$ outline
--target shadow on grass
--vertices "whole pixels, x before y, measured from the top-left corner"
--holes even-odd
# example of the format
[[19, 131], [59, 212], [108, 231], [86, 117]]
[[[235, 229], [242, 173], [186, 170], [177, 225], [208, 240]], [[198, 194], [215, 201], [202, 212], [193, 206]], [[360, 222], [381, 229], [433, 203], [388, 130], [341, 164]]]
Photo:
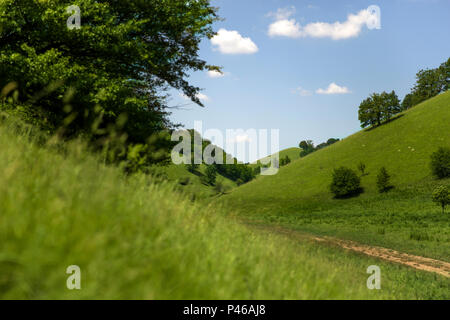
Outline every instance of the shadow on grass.
[[372, 126], [368, 128], [367, 127], [364, 131], [368, 132], [373, 130], [384, 125], [392, 122], [404, 116], [404, 114], [400, 114], [400, 115], [395, 116], [392, 118], [384, 122], [379, 125]]
[[359, 188], [353, 192], [342, 196], [335, 196], [334, 199], [341, 200], [349, 199], [351, 198], [355, 198], [359, 196], [363, 193], [364, 193], [364, 188], [361, 187]]

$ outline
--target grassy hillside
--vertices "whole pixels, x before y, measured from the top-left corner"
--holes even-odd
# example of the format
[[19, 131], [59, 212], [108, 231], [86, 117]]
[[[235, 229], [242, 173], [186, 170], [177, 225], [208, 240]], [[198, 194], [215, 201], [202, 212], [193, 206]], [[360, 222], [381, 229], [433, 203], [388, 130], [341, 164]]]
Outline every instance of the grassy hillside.
[[[429, 100], [409, 110], [391, 122], [374, 129], [361, 131], [331, 146], [311, 154], [284, 167], [274, 176], [264, 176], [237, 189], [222, 199], [230, 207], [249, 218], [265, 222], [278, 223], [301, 230], [321, 234], [336, 235], [368, 243], [387, 246], [410, 252], [450, 260], [450, 214], [443, 215], [438, 207], [431, 202], [431, 193], [434, 187], [440, 184], [450, 184], [449, 180], [438, 181], [432, 177], [429, 166], [430, 156], [439, 146], [450, 146], [449, 124], [450, 120], [450, 91]], [[332, 170], [339, 166], [346, 166], [355, 169], [360, 161], [366, 163], [368, 175], [362, 178], [362, 185], [365, 192], [357, 198], [344, 200], [335, 200], [329, 190]], [[387, 194], [378, 195], [376, 188], [376, 177], [378, 170], [384, 165], [392, 176], [392, 184], [396, 187]]]
[[[395, 298], [416, 299], [437, 298], [448, 299], [448, 279], [330, 248], [292, 241], [280, 236], [251, 231], [236, 222], [224, 217], [225, 210], [216, 206], [200, 207], [174, 191], [170, 184], [154, 185], [147, 175], [137, 175], [126, 178], [118, 168], [104, 166], [93, 156], [87, 153], [82, 143], [74, 142], [63, 147], [57, 144], [39, 144], [30, 132], [5, 119], [0, 126], [0, 298], [65, 299], [95, 298], [100, 299], [246, 299]], [[383, 276], [382, 290], [369, 291], [366, 287], [366, 267], [375, 263], [382, 268]], [[70, 291], [66, 287], [68, 265], [78, 265], [81, 269], [81, 290]]]
[[[202, 182], [201, 177], [205, 172], [206, 167], [204, 164], [200, 165], [198, 170], [194, 173], [189, 172], [184, 165], [177, 165], [172, 164], [165, 166], [156, 166], [153, 168], [153, 172], [159, 174], [163, 174], [165, 179], [177, 185], [179, 190], [181, 190], [188, 195], [197, 199], [207, 199], [216, 195], [216, 193], [213, 186], [207, 185]], [[217, 181], [219, 181], [229, 190], [236, 187], [236, 183], [229, 179], [218, 174], [217, 173]]]
[[[291, 148], [285, 149], [279, 152], [279, 155], [280, 159], [281, 159], [287, 156], [293, 161], [300, 158], [300, 155], [301, 149], [296, 147]], [[255, 163], [250, 164], [254, 167], [255, 165], [256, 167], [256, 163]], [[265, 158], [260, 159], [260, 161], [266, 159], [267, 159], [267, 157]]]

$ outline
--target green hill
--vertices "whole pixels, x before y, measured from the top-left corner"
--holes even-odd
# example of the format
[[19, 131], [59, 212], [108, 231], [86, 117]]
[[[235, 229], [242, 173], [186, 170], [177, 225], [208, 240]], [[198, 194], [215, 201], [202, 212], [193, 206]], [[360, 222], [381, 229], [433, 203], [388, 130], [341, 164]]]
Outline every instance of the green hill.
[[[61, 145], [52, 140], [39, 139], [33, 127], [23, 126], [0, 116], [0, 299], [323, 299], [448, 298], [445, 278], [372, 259], [305, 242], [296, 242], [281, 236], [250, 230], [236, 222], [225, 218], [225, 209], [215, 206], [206, 207], [192, 202], [173, 190], [172, 184], [152, 184], [151, 177], [139, 173], [127, 178], [119, 168], [104, 166], [101, 161], [87, 152], [84, 145], [77, 141]], [[366, 267], [376, 263], [384, 268], [383, 290], [366, 290]], [[66, 268], [72, 265], [80, 266], [81, 273], [81, 290], [68, 290]]]
[[[236, 189], [231, 194], [220, 199], [228, 206], [246, 217], [260, 221], [282, 224], [296, 229], [321, 234], [331, 234], [367, 243], [387, 246], [411, 252], [450, 260], [450, 222], [449, 215], [442, 215], [440, 209], [431, 202], [431, 193], [435, 186], [450, 183], [449, 179], [438, 181], [432, 176], [429, 166], [431, 154], [440, 146], [450, 146], [450, 91], [431, 99], [405, 112], [394, 120], [377, 128], [361, 131], [333, 145], [311, 154], [284, 167], [274, 176], [265, 176]], [[362, 177], [363, 194], [353, 199], [341, 200], [334, 199], [329, 190], [333, 168], [345, 166], [355, 169], [360, 161], [366, 164], [368, 175]], [[376, 177], [378, 170], [384, 165], [392, 177], [391, 181], [395, 188], [386, 194], [377, 194]]]
[[[153, 169], [153, 173], [157, 175], [163, 175], [165, 180], [177, 184], [179, 190], [181, 190], [192, 197], [195, 195], [195, 199], [207, 199], [216, 195], [216, 193], [213, 186], [203, 183], [201, 177], [204, 175], [206, 166], [204, 164], [200, 165], [198, 170], [194, 173], [189, 172], [184, 165], [177, 165], [172, 164], [165, 166], [155, 166]], [[217, 173], [217, 181], [219, 181], [229, 189], [231, 189], [237, 186], [235, 182]]]
[[[279, 154], [280, 159], [284, 158], [284, 157], [288, 156], [291, 160], [292, 161], [296, 160], [300, 158], [300, 155], [301, 149], [296, 147], [291, 148], [285, 149], [280, 151]], [[253, 163], [250, 165], [254, 167], [257, 165], [256, 161], [255, 163]], [[267, 157], [266, 157], [259, 160], [257, 161], [264, 161], [262, 160], [269, 158]]]

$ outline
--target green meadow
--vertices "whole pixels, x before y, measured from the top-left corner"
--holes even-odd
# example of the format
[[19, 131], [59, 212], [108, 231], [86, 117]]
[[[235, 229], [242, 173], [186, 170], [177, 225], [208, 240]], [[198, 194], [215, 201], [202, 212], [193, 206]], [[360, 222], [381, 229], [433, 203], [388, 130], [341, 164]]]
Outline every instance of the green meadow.
[[[450, 221], [449, 214], [442, 214], [442, 210], [431, 201], [432, 191], [439, 185], [450, 185], [450, 179], [439, 180], [433, 176], [430, 167], [430, 156], [441, 146], [450, 146], [449, 124], [450, 118], [450, 91], [431, 99], [401, 114], [390, 122], [374, 129], [363, 130], [331, 146], [325, 148], [280, 168], [279, 174], [272, 176], [262, 176], [219, 199], [229, 208], [238, 212], [243, 217], [265, 224], [275, 224], [319, 235], [329, 235], [357, 241], [367, 244], [383, 246], [410, 253], [450, 261]], [[340, 166], [345, 166], [356, 170], [360, 161], [366, 165], [366, 172], [361, 179], [364, 192], [357, 197], [349, 199], [334, 199], [329, 189], [333, 169]], [[388, 193], [379, 194], [376, 185], [376, 178], [378, 171], [384, 165], [390, 174], [393, 188]]]
[[[119, 168], [102, 165], [98, 158], [86, 151], [85, 145], [77, 140], [63, 146], [53, 139], [38, 139], [39, 134], [31, 127], [18, 124], [10, 118], [3, 118], [0, 128], [0, 271], [0, 298], [5, 299], [133, 299], [382, 299], [397, 298], [412, 299], [449, 298], [449, 279], [439, 276], [305, 241], [294, 241], [283, 236], [249, 229], [229, 215], [229, 209], [216, 205], [207, 206], [194, 203], [168, 183], [155, 185], [147, 175], [139, 174], [126, 177]], [[366, 268], [374, 263], [382, 269], [382, 290], [368, 290]], [[77, 264], [81, 270], [81, 290], [67, 290], [66, 285], [66, 267]]]

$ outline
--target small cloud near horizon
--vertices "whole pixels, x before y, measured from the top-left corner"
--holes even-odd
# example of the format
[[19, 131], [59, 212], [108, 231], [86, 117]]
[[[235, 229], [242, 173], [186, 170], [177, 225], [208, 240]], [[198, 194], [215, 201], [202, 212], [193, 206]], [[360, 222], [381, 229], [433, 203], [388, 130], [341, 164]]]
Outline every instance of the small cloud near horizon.
[[337, 85], [337, 84], [333, 82], [333, 83], [330, 84], [327, 89], [324, 89], [320, 88], [317, 90], [316, 91], [317, 94], [327, 95], [340, 94], [348, 94], [352, 92], [346, 87]]

